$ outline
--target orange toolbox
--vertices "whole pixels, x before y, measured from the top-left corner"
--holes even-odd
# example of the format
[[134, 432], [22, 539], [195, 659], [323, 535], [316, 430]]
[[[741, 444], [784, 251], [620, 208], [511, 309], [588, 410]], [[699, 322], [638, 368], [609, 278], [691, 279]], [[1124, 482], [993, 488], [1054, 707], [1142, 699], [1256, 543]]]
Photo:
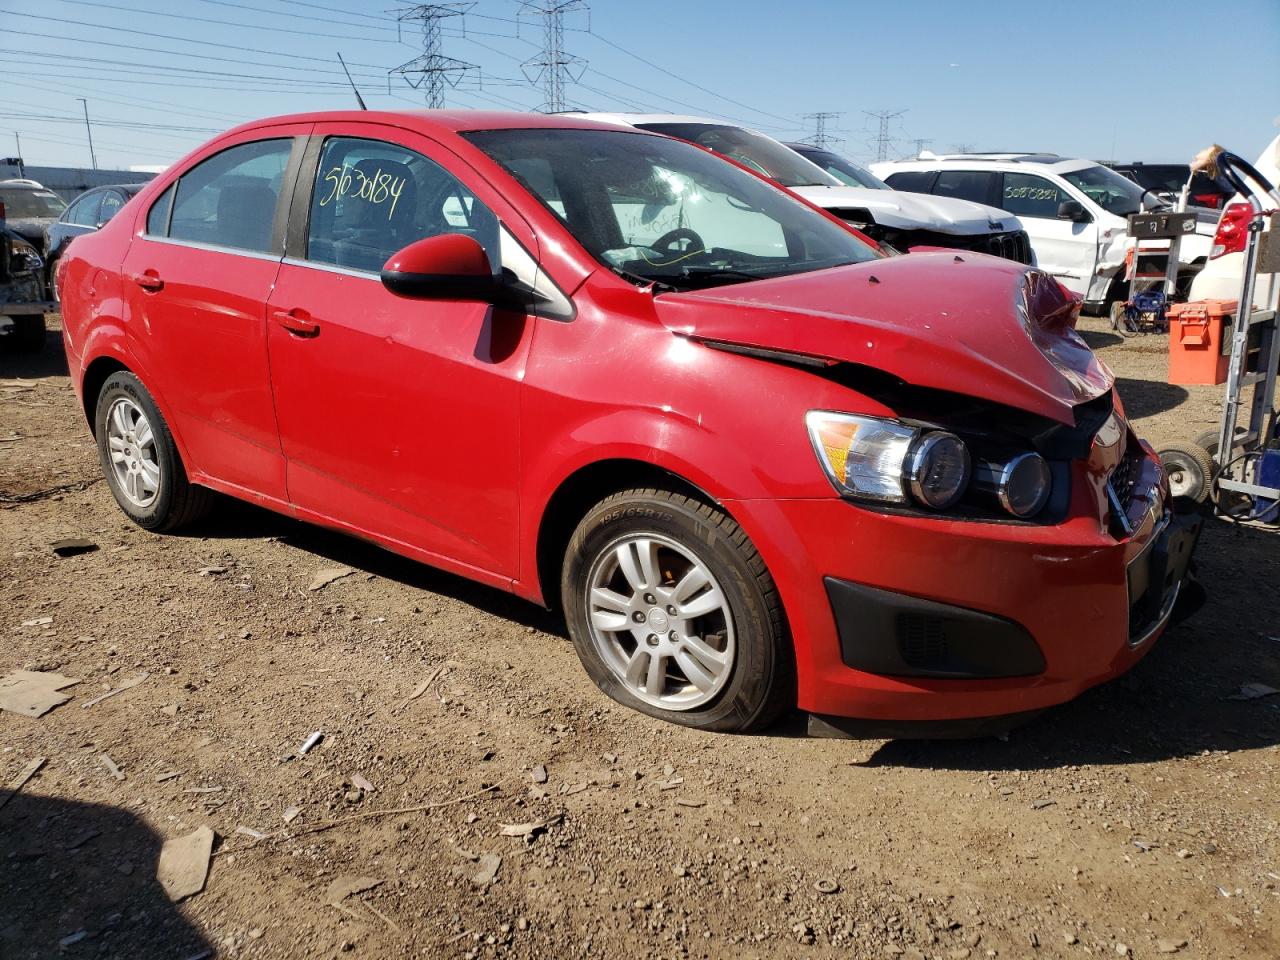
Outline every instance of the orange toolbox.
[[1231, 351], [1231, 334], [1238, 305], [1238, 301], [1211, 299], [1171, 305], [1168, 312], [1169, 328], [1169, 383], [1184, 385], [1210, 385], [1226, 383]]

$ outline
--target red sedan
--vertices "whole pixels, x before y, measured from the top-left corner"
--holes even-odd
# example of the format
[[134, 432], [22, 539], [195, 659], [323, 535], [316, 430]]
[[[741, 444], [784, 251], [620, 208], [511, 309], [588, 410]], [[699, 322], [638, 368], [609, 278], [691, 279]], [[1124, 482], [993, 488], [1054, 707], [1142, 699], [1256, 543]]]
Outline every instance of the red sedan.
[[1109, 374], [1073, 330], [1078, 305], [1052, 278], [1013, 262], [951, 251], [886, 257], [832, 218], [745, 170], [685, 142], [565, 117], [463, 112], [326, 112], [253, 122], [216, 138], [158, 177], [98, 233], [78, 238], [58, 265], [67, 356], [112, 492], [125, 514], [152, 531], [191, 524], [217, 491], [375, 541], [397, 552], [561, 609], [586, 671], [607, 694], [643, 712], [707, 730], [756, 730], [793, 706], [824, 718], [860, 718], [886, 733], [930, 732], [938, 721], [971, 728], [1059, 703], [1135, 664], [1167, 624], [1187, 573], [1198, 522], [1173, 512], [1158, 459], [1129, 429]]

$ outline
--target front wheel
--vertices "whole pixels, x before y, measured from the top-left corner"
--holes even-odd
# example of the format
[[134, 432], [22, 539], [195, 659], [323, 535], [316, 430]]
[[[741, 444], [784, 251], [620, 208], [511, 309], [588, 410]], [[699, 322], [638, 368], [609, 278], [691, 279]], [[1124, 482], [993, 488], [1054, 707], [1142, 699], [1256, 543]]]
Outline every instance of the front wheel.
[[569, 631], [584, 668], [607, 695], [643, 713], [683, 725], [716, 731], [746, 731], [765, 727], [794, 702], [794, 664], [777, 590], [757, 551], [736, 522], [714, 507], [681, 494], [659, 489], [637, 489], [614, 494], [595, 506], [580, 523], [568, 546], [560, 588]]
[[171, 433], [152, 397], [135, 374], [120, 370], [108, 377], [100, 390], [95, 410], [94, 426], [101, 465], [112, 493], [121, 509], [137, 524], [151, 531], [174, 530], [192, 523], [208, 510], [211, 492], [189, 482]]

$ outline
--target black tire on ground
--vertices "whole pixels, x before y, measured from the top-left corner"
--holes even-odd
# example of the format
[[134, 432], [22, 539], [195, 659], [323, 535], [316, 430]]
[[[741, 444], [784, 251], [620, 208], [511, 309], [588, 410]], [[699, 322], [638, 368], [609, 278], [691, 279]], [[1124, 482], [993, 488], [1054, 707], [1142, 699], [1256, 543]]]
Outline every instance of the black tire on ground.
[[[777, 589], [762, 559], [740, 526], [722, 511], [702, 501], [668, 490], [649, 488], [614, 493], [593, 507], [579, 524], [568, 545], [562, 569], [561, 596], [569, 631], [585, 670], [603, 692], [624, 705], [669, 722], [706, 730], [744, 732], [766, 728], [795, 703], [795, 661]], [[612, 551], [622, 537], [649, 534], [668, 539], [695, 555], [720, 585], [733, 620], [736, 650], [729, 677], [716, 697], [697, 709], [669, 710], [649, 703], [634, 695], [606, 663], [594, 643], [588, 619], [587, 585], [596, 560]]]
[[[93, 422], [101, 466], [110, 489], [122, 511], [143, 528], [157, 532], [176, 530], [191, 524], [207, 513], [213, 498], [212, 491], [190, 483], [168, 426], [151, 396], [139, 379], [130, 372], [120, 371], [107, 378], [99, 392]], [[152, 429], [155, 459], [158, 466], [160, 478], [154, 499], [144, 507], [133, 503], [119, 484], [109, 453], [107, 417], [113, 403], [120, 398], [128, 399], [144, 413]]]
[[1171, 494], [1176, 497], [1187, 497], [1201, 504], [1207, 500], [1211, 491], [1214, 466], [1211, 456], [1203, 447], [1192, 443], [1176, 442], [1163, 447], [1158, 453], [1168, 477]]
[[47, 285], [50, 299], [56, 303], [60, 303], [60, 298], [58, 294], [56, 279], [57, 259], [50, 261], [47, 267]]
[[[1207, 451], [1211, 457], [1216, 457], [1219, 445], [1220, 433], [1217, 429], [1202, 432], [1192, 442]], [[1243, 427], [1236, 427], [1236, 434], [1237, 439], [1247, 432]]]
[[46, 337], [46, 330], [43, 316], [24, 315], [12, 317], [13, 327], [9, 335], [0, 339], [0, 344], [6, 345], [9, 350], [19, 353], [36, 353], [43, 349]]

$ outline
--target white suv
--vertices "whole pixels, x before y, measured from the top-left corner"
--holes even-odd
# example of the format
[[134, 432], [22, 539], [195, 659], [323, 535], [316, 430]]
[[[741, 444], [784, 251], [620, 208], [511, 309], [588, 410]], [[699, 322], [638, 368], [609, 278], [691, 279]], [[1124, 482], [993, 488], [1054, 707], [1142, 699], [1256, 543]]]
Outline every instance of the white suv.
[[[938, 155], [925, 151], [916, 159], [872, 164], [872, 171], [896, 189], [972, 200], [998, 206], [1018, 216], [1028, 233], [1040, 268], [1058, 278], [1066, 287], [1083, 296], [1087, 309], [1100, 312], [1110, 303], [1127, 296], [1124, 268], [1126, 248], [1133, 245], [1127, 233], [1127, 215], [1146, 209], [1164, 209], [1167, 205], [1128, 179], [1093, 161], [1026, 153]], [[1199, 222], [1196, 234], [1181, 238], [1179, 252], [1179, 286], [1183, 290], [1207, 260], [1212, 240], [1212, 224]]]
[[990, 206], [944, 198], [924, 198], [896, 190], [847, 184], [779, 142], [760, 133], [719, 120], [666, 114], [584, 113], [586, 119], [625, 125], [686, 140], [725, 156], [765, 176], [855, 226], [874, 240], [906, 253], [915, 246], [956, 248], [991, 254], [1024, 263], [1034, 263], [1028, 236], [1015, 216]]

